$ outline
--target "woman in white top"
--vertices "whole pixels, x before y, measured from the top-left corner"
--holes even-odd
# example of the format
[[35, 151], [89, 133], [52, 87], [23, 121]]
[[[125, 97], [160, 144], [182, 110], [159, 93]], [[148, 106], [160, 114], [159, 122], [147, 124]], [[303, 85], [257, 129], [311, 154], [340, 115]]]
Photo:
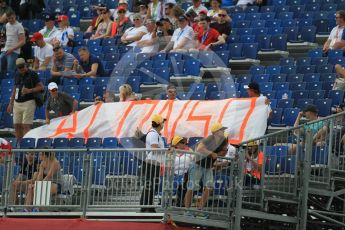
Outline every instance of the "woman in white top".
[[52, 41], [52, 43], [59, 41], [62, 46], [67, 46], [69, 41], [74, 39], [74, 33], [73, 29], [69, 26], [69, 20], [68, 16], [64, 15], [60, 15], [58, 18], [59, 27], [55, 37]]
[[153, 2], [149, 3], [148, 8], [147, 15], [146, 19], [151, 19], [155, 21], [159, 21], [162, 17], [163, 11], [163, 5], [161, 1], [157, 0], [153, 0], [151, 1]]
[[107, 8], [106, 10], [103, 10], [99, 13], [101, 13], [102, 21], [98, 26], [96, 31], [94, 35], [92, 35], [90, 39], [93, 40], [99, 39], [101, 38], [108, 37], [111, 35], [112, 21], [110, 18], [110, 12]]
[[122, 43], [127, 45], [130, 46], [136, 46], [138, 40], [139, 41], [147, 32], [147, 31], [146, 27], [142, 24], [142, 20], [141, 15], [137, 13], [133, 17], [133, 22], [134, 26], [127, 29], [121, 38]]

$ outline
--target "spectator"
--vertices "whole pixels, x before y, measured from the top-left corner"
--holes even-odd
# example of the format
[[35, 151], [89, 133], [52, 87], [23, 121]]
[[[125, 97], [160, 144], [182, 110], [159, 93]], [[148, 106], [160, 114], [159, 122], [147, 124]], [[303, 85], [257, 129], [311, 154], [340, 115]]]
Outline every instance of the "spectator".
[[208, 16], [212, 18], [212, 20], [217, 20], [218, 14], [220, 12], [221, 8], [220, 9], [222, 2], [222, 0], [210, 0], [210, 4], [211, 8], [208, 12], [207, 15]]
[[110, 9], [110, 12], [114, 20], [116, 20], [118, 17], [118, 13], [119, 7], [123, 6], [126, 10], [126, 12], [125, 16], [129, 18], [133, 15], [132, 14], [128, 9], [128, 4], [127, 0], [120, 0], [118, 4], [118, 8], [116, 9]]
[[29, 32], [27, 28], [24, 28], [25, 38], [25, 44], [21, 47], [21, 51], [19, 57], [22, 58], [27, 62], [33, 62], [32, 45], [31, 41], [30, 40]]
[[5, 149], [9, 151], [7, 152], [0, 152], [0, 165], [5, 164], [6, 156], [6, 155], [10, 155], [11, 153], [12, 147], [10, 143], [5, 139], [4, 138], [0, 138], [0, 149], [3, 150]]
[[[204, 187], [202, 195], [201, 202], [197, 204], [198, 210], [202, 210], [208, 200], [209, 194], [213, 188], [214, 185], [213, 180], [213, 165], [217, 158], [217, 151], [223, 150], [223, 146], [227, 146], [227, 141], [224, 135], [224, 130], [228, 128], [222, 126], [219, 122], [212, 125], [211, 130], [212, 134], [200, 141], [195, 151], [203, 155], [201, 159], [201, 156], [197, 156], [196, 162], [192, 164], [189, 170], [189, 176], [186, 196], [185, 199], [185, 207], [189, 209], [191, 205], [193, 190], [199, 190], [199, 184], [201, 177]], [[207, 215], [200, 212], [195, 214], [200, 218], [206, 219], [209, 217]], [[191, 216], [195, 216], [188, 209], [184, 215]]]
[[103, 97], [97, 96], [95, 99], [94, 105], [98, 104], [99, 103], [110, 103], [115, 102], [115, 94], [113, 92], [107, 91], [105, 93], [104, 91]]
[[52, 68], [53, 46], [45, 42], [42, 34], [38, 32], [35, 33], [34, 33], [31, 39], [31, 42], [37, 46], [34, 49], [34, 57], [33, 69], [36, 70], [44, 70]]
[[[158, 191], [159, 179], [161, 169], [161, 165], [164, 165], [165, 161], [165, 153], [155, 152], [150, 151], [145, 160], [142, 164], [143, 175], [145, 175], [145, 179], [144, 188], [141, 195], [140, 201], [140, 205], [153, 205], [155, 191]], [[154, 114], [151, 120], [152, 122], [152, 127], [149, 131], [146, 136], [146, 149], [164, 149], [164, 141], [160, 133], [163, 128], [165, 120], [160, 114]], [[155, 212], [155, 208], [141, 208], [141, 212]]]
[[133, 20], [134, 26], [127, 29], [121, 38], [122, 43], [128, 46], [136, 46], [138, 41], [148, 32], [145, 26], [142, 25], [142, 20], [140, 14], [139, 15], [138, 13], [133, 15]]
[[11, 114], [13, 110], [13, 119], [15, 131], [15, 135], [17, 139], [18, 144], [22, 138], [31, 128], [33, 122], [36, 105], [33, 93], [37, 93], [43, 91], [44, 87], [37, 74], [33, 71], [29, 70], [24, 59], [19, 57], [16, 61], [17, 70], [18, 71], [15, 77], [15, 83], [8, 107], [7, 108], [7, 112]]
[[[6, 25], [6, 39], [5, 46], [2, 51], [3, 51], [0, 56], [0, 72], [4, 72], [7, 70], [13, 71], [15, 68], [15, 63], [20, 53], [20, 49], [25, 43], [25, 32], [23, 27], [20, 23], [16, 21], [16, 16], [14, 12], [13, 11], [9, 11], [6, 13], [8, 22]], [[7, 69], [5, 66], [4, 62], [7, 62]]]
[[52, 43], [53, 42], [59, 41], [62, 46], [72, 46], [73, 41], [74, 37], [74, 33], [73, 29], [69, 26], [69, 20], [68, 16], [64, 15], [60, 15], [57, 20], [59, 24], [59, 27], [54, 39], [52, 39]]
[[111, 35], [111, 37], [115, 37], [116, 35], [121, 36], [122, 36], [127, 29], [132, 28], [133, 25], [131, 21], [126, 15], [126, 8], [122, 6], [119, 6], [117, 11], [118, 15], [117, 19], [114, 20], [112, 24]]
[[[61, 170], [60, 162], [56, 159], [55, 154], [56, 153], [46, 151], [41, 153], [40, 152], [42, 160], [40, 164], [37, 179], [37, 181], [51, 181], [51, 195], [57, 194], [61, 192], [62, 185]], [[30, 184], [28, 188], [28, 190], [27, 194], [25, 198], [25, 205], [31, 205], [33, 204], [34, 192], [34, 184]], [[23, 209], [25, 210], [23, 211], [29, 211], [27, 210]]]
[[187, 8], [186, 12], [190, 12], [188, 11], [192, 10], [197, 14], [201, 13], [200, 12], [200, 11], [204, 11], [208, 12], [207, 8], [201, 4], [201, 0], [192, 0], [193, 5], [188, 8]]
[[163, 52], [167, 52], [171, 50], [171, 52], [181, 52], [186, 51], [194, 47], [194, 32], [193, 30], [188, 24], [187, 18], [185, 16], [181, 16], [179, 19], [178, 24], [179, 24], [179, 28], [175, 30], [170, 42], [167, 45], [162, 51]]
[[335, 66], [335, 70], [337, 74], [337, 77], [333, 86], [332, 90], [345, 90], [345, 71], [343, 67], [339, 64], [336, 64]]
[[52, 39], [54, 39], [56, 36], [57, 31], [58, 33], [58, 28], [55, 27], [55, 16], [50, 14], [47, 14], [44, 19], [45, 19], [45, 24], [44, 28], [39, 31], [39, 33], [41, 33], [43, 35], [45, 43], [46, 42], [51, 43]]
[[34, 183], [37, 177], [39, 165], [38, 159], [35, 159], [35, 153], [33, 152], [28, 152], [25, 154], [25, 158], [24, 162], [19, 162], [20, 166], [21, 164], [21, 169], [19, 174], [16, 179], [12, 184], [12, 189], [10, 195], [10, 201], [12, 205], [16, 205], [17, 199], [17, 193], [26, 193], [29, 185]]
[[327, 53], [329, 49], [341, 49], [345, 48], [345, 34], [344, 30], [345, 26], [345, 11], [343, 10], [341, 10], [336, 12], [336, 22], [337, 26], [333, 28], [328, 38], [323, 47], [323, 52], [326, 53]]
[[132, 88], [129, 84], [124, 84], [119, 87], [120, 97], [120, 102], [124, 102], [136, 100], [135, 94], [133, 93]]
[[73, 67], [73, 65], [76, 60], [76, 58], [71, 54], [64, 51], [59, 42], [56, 42], [53, 46], [53, 50], [54, 54], [52, 62], [53, 62], [51, 70], [52, 79], [49, 81], [52, 81], [58, 84], [60, 83], [60, 77], [73, 77], [72, 73]]
[[113, 22], [110, 18], [110, 13], [108, 9], [101, 11], [102, 18], [102, 22], [99, 24], [95, 34], [90, 37], [91, 40], [102, 39], [100, 38], [110, 37], [112, 28], [112, 24]]
[[159, 48], [159, 44], [157, 34], [157, 27], [155, 21], [151, 19], [148, 19], [146, 22], [146, 26], [148, 33], [145, 34], [137, 43], [137, 47], [141, 49], [141, 53], [154, 53], [158, 52]]
[[197, 48], [200, 50], [207, 50], [211, 48], [209, 47], [220, 45], [225, 43], [225, 41], [224, 39], [216, 29], [212, 28], [210, 28], [210, 24], [211, 20], [210, 17], [206, 16], [207, 17], [202, 17], [199, 22], [199, 26], [200, 26], [202, 30], [201, 31], [203, 32], [199, 32], [198, 37], [198, 39], [199, 43]]
[[138, 3], [139, 7], [139, 13], [141, 16], [143, 21], [144, 21], [147, 15], [148, 11], [148, 5], [144, 2], [141, 1]]
[[259, 185], [261, 180], [261, 174], [264, 157], [263, 151], [259, 151], [258, 144], [253, 141], [248, 143], [246, 147], [247, 149], [245, 157], [245, 171], [246, 169], [245, 184], [246, 186]]
[[103, 19], [102, 17], [101, 10], [102, 10], [106, 9], [106, 5], [102, 4], [98, 4], [98, 5], [92, 7], [93, 10], [96, 10], [97, 14], [97, 16], [93, 17], [93, 18], [89, 27], [87, 28], [86, 33], [92, 33], [96, 32], [97, 29], [99, 24], [101, 23]]
[[171, 17], [173, 17], [173, 20], [171, 20], [172, 25], [175, 30], [178, 28], [178, 19], [182, 16], [183, 16], [185, 12], [184, 11], [180, 6], [176, 5], [175, 5], [172, 10], [172, 13]]
[[176, 100], [174, 101], [178, 100], [177, 95], [177, 90], [175, 85], [171, 84], [169, 84], [166, 90], [166, 92], [168, 100]]
[[[171, 24], [176, 26], [177, 25], [176, 22], [176, 18], [174, 16], [173, 9], [175, 5], [176, 4], [170, 3], [165, 3], [164, 13], [164, 17], [162, 18], [167, 18], [170, 22]], [[176, 27], [173, 27], [173, 29], [176, 29]]]
[[19, 4], [19, 14], [21, 19], [24, 20], [29, 20], [37, 18], [42, 11], [45, 6], [44, 0], [37, 0], [33, 1], [21, 0]]
[[185, 195], [187, 191], [188, 171], [193, 160], [193, 156], [189, 153], [184, 153], [181, 151], [193, 151], [187, 145], [187, 139], [179, 136], [175, 136], [172, 141], [172, 149], [175, 149], [179, 151], [177, 153], [176, 151], [174, 166], [174, 176], [179, 177], [183, 177], [183, 184], [179, 184], [177, 189], [176, 196], [176, 202], [177, 206], [181, 207], [184, 206], [184, 201]]
[[216, 29], [223, 37], [226, 40], [229, 35], [230, 35], [231, 29], [230, 24], [227, 20], [228, 16], [230, 21], [231, 21], [230, 17], [227, 14], [226, 10], [222, 9], [221, 9], [218, 14], [218, 19], [217, 21], [210, 24], [210, 27]]
[[156, 23], [157, 27], [157, 34], [159, 42], [159, 50], [163, 49], [169, 43], [174, 32], [173, 27], [171, 23], [168, 18], [163, 18], [158, 22]]
[[248, 97], [256, 97], [263, 98], [265, 99], [265, 103], [267, 106], [267, 113], [268, 117], [270, 117], [272, 113], [272, 110], [270, 106], [270, 102], [268, 98], [267, 97], [262, 95], [261, 93], [259, 84], [255, 82], [251, 82], [251, 83], [244, 87], [248, 89], [247, 90]]
[[0, 25], [1, 25], [7, 22], [7, 16], [6, 14], [11, 11], [12, 11], [11, 7], [7, 5], [6, 0], [0, 0]]
[[54, 82], [52, 82], [48, 84], [48, 89], [50, 93], [50, 97], [48, 98], [47, 105], [45, 110], [46, 124], [50, 124], [51, 119], [57, 118], [58, 117], [70, 115], [76, 111], [78, 106], [78, 101], [76, 100], [72, 97], [62, 92], [58, 92], [58, 85]]
[[152, 0], [151, 3], [148, 4], [148, 9], [146, 19], [151, 19], [155, 21], [159, 21], [162, 18], [164, 9], [163, 8], [163, 2], [159, 0]]
[[79, 59], [74, 61], [74, 72], [78, 72], [79, 67], [80, 67], [83, 73], [79, 73], [75, 75], [75, 77], [80, 78], [86, 77], [90, 77], [103, 76], [104, 74], [104, 69], [102, 64], [100, 60], [96, 57], [90, 54], [89, 50], [85, 47], [82, 47], [78, 49]]

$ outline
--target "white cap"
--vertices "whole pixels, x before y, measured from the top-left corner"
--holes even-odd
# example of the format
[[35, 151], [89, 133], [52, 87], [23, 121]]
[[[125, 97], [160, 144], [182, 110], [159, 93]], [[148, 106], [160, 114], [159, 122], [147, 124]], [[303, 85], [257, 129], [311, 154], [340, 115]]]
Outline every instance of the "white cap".
[[52, 82], [48, 84], [48, 90], [57, 89], [58, 89], [58, 85], [54, 82]]
[[243, 88], [245, 89], [249, 89], [249, 86], [248, 85], [244, 85]]
[[176, 5], [176, 0], [166, 0], [165, 3], [166, 4], [170, 3]]

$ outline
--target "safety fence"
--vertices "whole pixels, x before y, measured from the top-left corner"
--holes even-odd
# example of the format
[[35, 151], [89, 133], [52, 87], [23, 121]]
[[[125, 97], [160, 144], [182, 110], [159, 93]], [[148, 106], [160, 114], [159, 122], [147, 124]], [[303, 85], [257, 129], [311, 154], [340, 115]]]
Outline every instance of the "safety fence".
[[90, 211], [109, 212], [120, 212], [135, 211], [164, 213], [164, 220], [171, 219], [175, 221], [221, 228], [239, 229], [265, 225], [270, 226], [277, 224], [285, 229], [305, 229], [308, 224], [319, 224], [329, 226], [344, 226], [345, 220], [344, 210], [345, 190], [345, 112], [304, 124], [297, 127], [266, 135], [239, 145], [235, 153], [227, 155], [225, 148], [215, 159], [195, 152], [173, 149], [148, 150], [144, 149], [41, 149], [13, 150], [11, 154], [4, 154], [0, 170], [1, 209], [4, 215], [9, 215], [9, 211], [20, 214], [24, 211], [76, 211], [86, 218]]

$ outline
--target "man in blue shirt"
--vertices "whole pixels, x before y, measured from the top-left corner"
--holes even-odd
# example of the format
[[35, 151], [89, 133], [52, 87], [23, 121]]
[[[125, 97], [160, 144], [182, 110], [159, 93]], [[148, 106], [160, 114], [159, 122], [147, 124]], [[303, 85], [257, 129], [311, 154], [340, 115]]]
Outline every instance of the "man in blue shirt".
[[76, 72], [79, 72], [78, 67], [80, 67], [83, 73], [79, 73], [75, 75], [78, 78], [89, 77], [93, 77], [100, 76], [104, 75], [104, 69], [102, 64], [100, 60], [96, 57], [90, 54], [89, 50], [86, 47], [82, 47], [78, 49], [78, 53], [79, 55], [78, 60], [74, 60], [74, 67]]

